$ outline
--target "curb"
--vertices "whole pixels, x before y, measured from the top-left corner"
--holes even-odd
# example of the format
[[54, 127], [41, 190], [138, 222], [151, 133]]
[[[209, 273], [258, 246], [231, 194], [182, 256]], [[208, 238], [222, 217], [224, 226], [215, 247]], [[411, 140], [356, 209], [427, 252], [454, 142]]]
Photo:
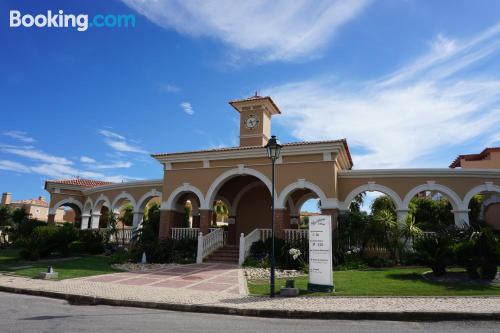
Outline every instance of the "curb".
[[89, 296], [61, 293], [48, 291], [25, 289], [4, 286], [0, 286], [0, 291], [5, 292], [67, 300], [70, 305], [100, 305], [132, 307], [187, 312], [233, 315], [258, 317], [292, 319], [354, 320], [375, 320], [398, 321], [409, 321], [413, 322], [424, 321], [496, 321], [500, 320], [500, 312], [478, 313], [448, 312], [371, 312], [367, 311], [357, 312], [337, 311], [319, 312], [303, 310], [249, 309], [243, 309], [220, 306], [166, 303], [148, 302], [143, 301], [111, 299]]

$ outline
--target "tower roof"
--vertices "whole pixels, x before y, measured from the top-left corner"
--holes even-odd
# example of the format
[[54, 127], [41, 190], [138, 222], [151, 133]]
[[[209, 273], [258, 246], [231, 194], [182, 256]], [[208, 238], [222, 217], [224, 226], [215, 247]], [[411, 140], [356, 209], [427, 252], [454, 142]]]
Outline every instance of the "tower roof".
[[264, 106], [267, 111], [272, 115], [277, 114], [281, 114], [280, 110], [270, 96], [261, 96], [257, 95], [252, 96], [248, 98], [235, 100], [230, 101], [229, 104], [239, 112], [243, 111], [252, 110], [251, 108], [259, 105]]

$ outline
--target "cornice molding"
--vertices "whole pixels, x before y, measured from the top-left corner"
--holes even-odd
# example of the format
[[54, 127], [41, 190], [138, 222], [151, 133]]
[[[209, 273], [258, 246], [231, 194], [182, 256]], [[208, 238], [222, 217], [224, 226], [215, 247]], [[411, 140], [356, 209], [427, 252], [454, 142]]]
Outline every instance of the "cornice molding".
[[360, 170], [343, 170], [338, 172], [338, 178], [342, 179], [355, 178], [363, 178], [392, 177], [396, 178], [401, 177], [419, 177], [428, 178], [432, 176], [435, 177], [461, 177], [468, 178], [466, 177], [491, 178], [500, 178], [500, 170], [496, 169], [459, 169], [461, 170], [445, 168], [431, 168], [427, 169], [424, 168], [420, 169], [382, 169]]

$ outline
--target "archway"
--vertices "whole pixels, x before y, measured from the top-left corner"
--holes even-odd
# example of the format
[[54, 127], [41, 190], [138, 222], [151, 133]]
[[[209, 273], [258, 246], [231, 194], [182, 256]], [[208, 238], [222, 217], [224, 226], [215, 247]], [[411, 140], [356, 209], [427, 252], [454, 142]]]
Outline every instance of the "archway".
[[213, 184], [207, 196], [207, 200], [206, 205], [210, 199], [210, 207], [217, 203], [217, 199], [222, 199], [229, 210], [227, 243], [231, 245], [237, 244], [238, 235], [242, 234], [247, 234], [257, 228], [270, 228], [271, 220], [271, 194], [266, 183], [258, 177], [253, 175], [247, 174], [238, 175], [234, 174], [228, 176], [223, 180]]
[[173, 191], [166, 202], [162, 202], [162, 209], [168, 210], [172, 215], [170, 219], [171, 220], [170, 225], [171, 228], [200, 228], [200, 208], [204, 202], [204, 198], [202, 192], [197, 188], [187, 183], [186, 183]]
[[71, 223], [76, 228], [80, 228], [82, 223], [82, 216], [83, 206], [81, 202], [71, 197], [70, 198], [62, 200], [58, 202], [49, 210], [49, 215], [54, 215], [54, 221], [56, 224]]
[[467, 207], [469, 212], [469, 221], [472, 226], [476, 227], [484, 224], [489, 226], [496, 230], [500, 230], [500, 186], [495, 185], [491, 182], [486, 182], [486, 183], [475, 187], [468, 191], [463, 200], [463, 207]]
[[135, 230], [141, 227], [144, 220], [145, 219], [152, 221], [154, 220], [155, 225], [159, 223], [159, 211], [161, 203], [162, 193], [153, 188], [152, 190], [148, 192], [141, 196], [134, 208], [134, 212], [133, 229]]
[[459, 227], [467, 227], [469, 224], [468, 209], [463, 207], [460, 197], [451, 189], [443, 185], [430, 181], [424, 184], [417, 186], [409, 191], [406, 195], [403, 201], [404, 207], [412, 214], [415, 219], [415, 223], [424, 231], [436, 231], [454, 224]]

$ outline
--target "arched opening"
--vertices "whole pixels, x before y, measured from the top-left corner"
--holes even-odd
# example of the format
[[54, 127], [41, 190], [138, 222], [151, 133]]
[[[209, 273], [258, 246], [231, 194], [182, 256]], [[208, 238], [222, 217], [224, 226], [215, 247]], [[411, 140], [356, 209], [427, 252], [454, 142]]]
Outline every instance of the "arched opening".
[[173, 228], [200, 228], [200, 209], [203, 199], [199, 197], [199, 191], [187, 187], [178, 191], [174, 192], [173, 196], [169, 200], [169, 207], [173, 214], [172, 225]]
[[[237, 241], [237, 236], [242, 233], [247, 234], [257, 228], [270, 228], [271, 222], [271, 194], [266, 184], [260, 179], [252, 175], [235, 175], [220, 183], [212, 197], [211, 208], [218, 204], [230, 205], [230, 207], [226, 207], [228, 212], [228, 222], [227, 228], [228, 232], [227, 239], [227, 243], [231, 245], [235, 245]], [[207, 200], [209, 200], [210, 196], [207, 196]], [[219, 199], [224, 197], [224, 201]]]
[[296, 223], [291, 216], [290, 220], [291, 228], [295, 228], [295, 226], [298, 222], [298, 229], [308, 229], [309, 225], [309, 216], [321, 215], [321, 206], [320, 208], [321, 203], [319, 198], [310, 198], [302, 203], [299, 202], [297, 210], [299, 214], [299, 218]]
[[[55, 222], [58, 224], [69, 223], [74, 224], [72, 225], [76, 228], [80, 228], [81, 227], [82, 219], [82, 215], [80, 207], [78, 207], [78, 205], [71, 203], [66, 203], [60, 206], [64, 209], [59, 209], [57, 210]], [[62, 215], [61, 219], [58, 219], [57, 216], [58, 213], [62, 213]]]
[[500, 186], [493, 185], [492, 183], [486, 183], [486, 184], [478, 186], [470, 190], [465, 196], [463, 204], [468, 207], [469, 221], [471, 226], [474, 227], [488, 226], [496, 230], [500, 230]]
[[464, 226], [469, 224], [467, 211], [462, 208], [461, 200], [456, 193], [447, 187], [437, 184], [429, 183], [418, 186], [413, 189], [406, 195], [403, 203], [413, 217], [416, 225], [424, 232], [435, 232], [445, 229], [454, 225], [459, 226]]
[[82, 221], [82, 215], [83, 205], [79, 201], [72, 198], [68, 198], [60, 201], [55, 204], [49, 211], [49, 216], [51, 213], [54, 217], [53, 221], [57, 224], [71, 223], [76, 228], [80, 228]]
[[109, 221], [109, 214], [111, 207], [111, 202], [106, 196], [101, 194], [96, 200], [94, 205], [92, 211], [90, 218], [90, 223], [91, 229], [103, 229], [108, 227]]

